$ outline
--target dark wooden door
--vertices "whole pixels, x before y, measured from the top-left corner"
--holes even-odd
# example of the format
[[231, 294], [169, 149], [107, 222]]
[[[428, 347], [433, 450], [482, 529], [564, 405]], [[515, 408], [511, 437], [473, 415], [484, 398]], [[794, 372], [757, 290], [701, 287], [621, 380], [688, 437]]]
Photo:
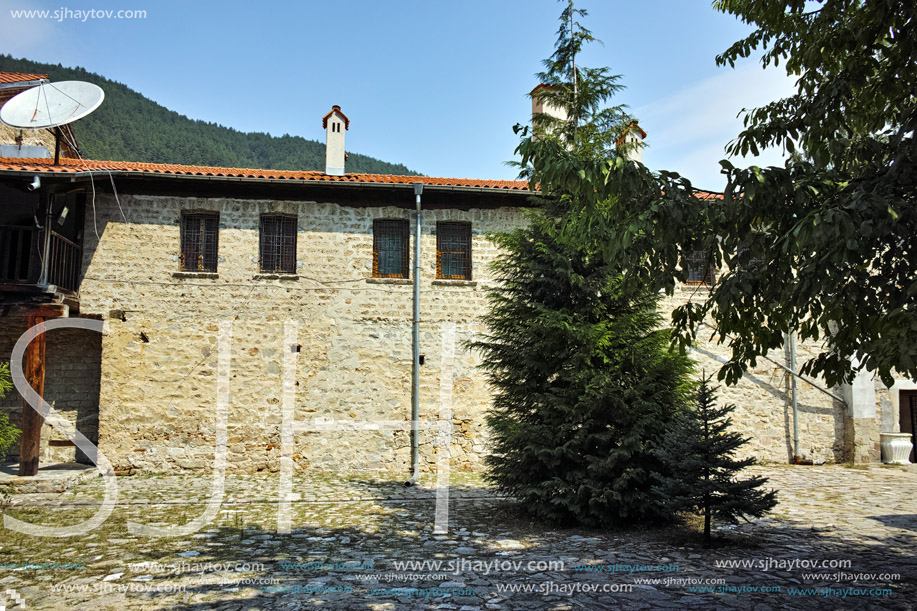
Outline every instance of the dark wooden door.
[[900, 391], [899, 411], [900, 427], [901, 433], [911, 433], [912, 451], [909, 459], [912, 463], [917, 462], [915, 455], [917, 453], [917, 390]]

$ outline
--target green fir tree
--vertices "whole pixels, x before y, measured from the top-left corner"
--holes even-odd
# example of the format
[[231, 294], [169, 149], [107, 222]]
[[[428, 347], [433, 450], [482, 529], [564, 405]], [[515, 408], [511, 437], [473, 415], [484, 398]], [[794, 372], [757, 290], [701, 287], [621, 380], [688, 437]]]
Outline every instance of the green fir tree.
[[660, 329], [655, 295], [621, 293], [619, 278], [602, 259], [566, 248], [556, 241], [556, 229], [547, 217], [534, 217], [532, 227], [495, 238], [505, 252], [495, 266], [502, 285], [490, 293], [491, 310], [484, 318], [490, 333], [475, 345], [482, 350], [489, 379], [495, 390], [494, 406], [486, 419], [492, 432], [492, 454], [487, 457], [490, 480], [503, 491], [520, 500], [534, 515], [560, 523], [605, 527], [627, 522], [666, 519], [665, 508], [652, 490], [652, 477], [665, 467], [654, 453], [658, 441], [689, 393], [690, 361], [669, 348], [669, 332]]
[[712, 520], [735, 524], [742, 518], [761, 516], [776, 505], [776, 491], [768, 491], [761, 488], [768, 480], [760, 475], [737, 480], [736, 476], [741, 470], [756, 463], [754, 457], [739, 460], [735, 458], [736, 451], [749, 440], [730, 430], [731, 422], [729, 415], [735, 408], [734, 404], [718, 407], [715, 400], [717, 387], [710, 387], [711, 378], [705, 375], [697, 391], [696, 409], [681, 412], [656, 455], [668, 466], [668, 475], [656, 475], [661, 484], [655, 490], [667, 499], [667, 504], [672, 511], [697, 511], [704, 516], [704, 544], [710, 547]]
[[536, 516], [556, 522], [599, 527], [667, 518], [665, 506], [652, 490], [653, 476], [665, 467], [655, 454], [658, 442], [675, 413], [689, 402], [691, 363], [684, 354], [670, 350], [669, 332], [659, 328], [658, 295], [644, 290], [622, 290], [620, 265], [603, 257], [599, 250], [564, 239], [564, 226], [589, 221], [569, 214], [570, 198], [563, 185], [550, 183], [551, 150], [585, 159], [618, 154], [615, 143], [628, 119], [620, 107], [605, 108], [604, 103], [620, 87], [606, 69], [571, 68], [576, 52], [592, 35], [570, 19], [586, 14], [569, 3], [562, 15], [556, 54], [545, 62], [546, 72], [537, 76], [550, 87], [537, 89], [533, 95], [549, 97], [553, 105], [566, 110], [567, 120], [536, 115], [533, 135], [525, 128], [520, 149], [535, 144], [542, 147], [535, 156], [523, 155], [522, 174], [539, 180], [542, 196], [529, 216], [529, 227], [493, 237], [503, 252], [493, 266], [500, 283], [489, 293], [490, 309], [484, 319], [488, 332], [474, 345], [484, 355], [484, 368], [495, 391], [494, 406], [486, 418], [492, 433], [492, 453], [487, 459], [489, 481], [524, 504]]

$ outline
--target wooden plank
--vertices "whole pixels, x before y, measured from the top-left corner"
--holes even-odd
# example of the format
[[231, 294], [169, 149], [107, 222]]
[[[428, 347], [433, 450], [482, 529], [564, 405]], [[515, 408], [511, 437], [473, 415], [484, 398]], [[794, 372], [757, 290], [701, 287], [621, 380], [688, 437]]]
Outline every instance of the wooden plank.
[[13, 252], [13, 233], [11, 227], [0, 227], [0, 244], [6, 245], [0, 249], [0, 278], [7, 279], [13, 274], [9, 274], [10, 266], [10, 258]]
[[13, 317], [25, 317], [40, 316], [45, 319], [69, 317], [69, 313], [70, 307], [66, 304], [49, 304], [17, 304], [10, 307], [3, 315]]
[[[33, 476], [37, 474], [39, 466], [39, 455], [41, 432], [43, 417], [23, 399], [23, 407], [20, 425], [21, 435], [19, 476]], [[41, 333], [32, 340], [26, 349], [25, 356], [24, 372], [26, 380], [39, 396], [44, 396], [46, 333]], [[39, 309], [30, 313], [28, 319], [29, 328], [41, 325], [47, 319]]]

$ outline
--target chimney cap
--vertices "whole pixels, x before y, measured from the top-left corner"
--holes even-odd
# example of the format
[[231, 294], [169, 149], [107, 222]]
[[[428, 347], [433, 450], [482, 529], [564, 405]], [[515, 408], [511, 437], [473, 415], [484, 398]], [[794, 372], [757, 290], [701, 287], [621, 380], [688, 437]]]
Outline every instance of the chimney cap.
[[349, 120], [340, 109], [342, 108], [338, 105], [333, 105], [332, 110], [323, 117], [322, 122], [323, 129], [327, 129], [327, 122], [330, 117], [335, 113], [339, 114], [344, 121], [346, 130], [349, 130]]
[[549, 84], [543, 83], [539, 83], [530, 93], [530, 95], [534, 95], [536, 91], [543, 88], [547, 89], [551, 89], [553, 87]]
[[618, 145], [623, 144], [626, 140], [627, 135], [634, 132], [639, 133], [641, 140], [645, 140], [647, 134], [639, 125], [637, 120], [631, 120], [614, 142]]
[[637, 120], [631, 120], [625, 132], [626, 133], [635, 129], [639, 131], [643, 140], [647, 137], [647, 133], [640, 127]]

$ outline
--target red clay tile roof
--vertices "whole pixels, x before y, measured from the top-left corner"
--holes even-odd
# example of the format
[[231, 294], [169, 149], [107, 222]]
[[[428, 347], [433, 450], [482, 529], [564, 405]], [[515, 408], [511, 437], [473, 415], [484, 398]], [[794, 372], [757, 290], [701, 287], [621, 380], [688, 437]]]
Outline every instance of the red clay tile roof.
[[78, 173], [90, 171], [109, 171], [134, 174], [153, 174], [265, 179], [301, 181], [342, 182], [355, 182], [389, 184], [411, 184], [419, 181], [429, 186], [450, 186], [522, 191], [528, 190], [528, 183], [523, 181], [487, 180], [351, 173], [340, 176], [331, 176], [319, 171], [293, 171], [229, 168], [113, 161], [99, 161], [62, 158], [56, 167], [51, 159], [21, 159], [0, 157], [0, 171], [16, 171], [32, 173]]
[[43, 79], [47, 79], [49, 75], [43, 74], [31, 74], [11, 72], [6, 72], [0, 71], [0, 84], [5, 84], [32, 81]]
[[[59, 165], [55, 166], [52, 159], [25, 159], [0, 157], [0, 172], [7, 171], [30, 173], [67, 174], [108, 171], [138, 175], [153, 174], [183, 176], [199, 176], [316, 182], [371, 183], [386, 184], [410, 184], [421, 182], [428, 186], [467, 187], [511, 191], [528, 191], [528, 181], [490, 180], [373, 174], [362, 174], [352, 173], [341, 176], [331, 176], [319, 171], [294, 171], [232, 168], [116, 161], [103, 161], [62, 158]], [[700, 200], [723, 199], [723, 194], [699, 190], [694, 193]]]
[[340, 105], [333, 105], [332, 110], [323, 117], [322, 122], [323, 129], [327, 129], [327, 121], [330, 116], [336, 112], [344, 119], [345, 125], [345, 130], [349, 130], [349, 119], [344, 114], [341, 110]]

